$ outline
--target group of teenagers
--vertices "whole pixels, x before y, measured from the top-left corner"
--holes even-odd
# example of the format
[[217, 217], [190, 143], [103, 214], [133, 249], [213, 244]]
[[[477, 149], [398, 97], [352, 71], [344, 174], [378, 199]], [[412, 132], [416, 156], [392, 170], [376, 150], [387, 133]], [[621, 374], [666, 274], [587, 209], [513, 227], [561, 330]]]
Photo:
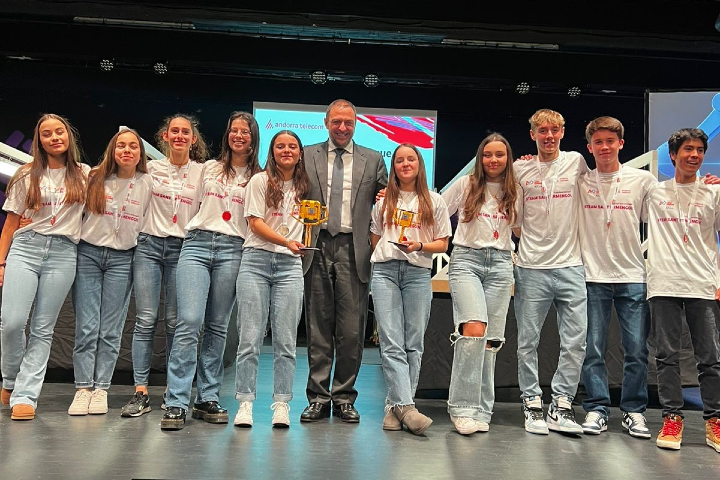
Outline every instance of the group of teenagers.
[[[380, 153], [353, 143], [356, 107], [342, 99], [330, 103], [325, 116], [329, 140], [305, 148], [296, 133], [285, 129], [272, 136], [264, 170], [259, 167], [259, 128], [252, 114], [237, 111], [230, 116], [217, 159], [205, 161], [209, 151], [193, 117], [179, 114], [166, 119], [156, 137], [168, 158], [147, 162], [141, 137], [131, 128], [114, 134], [98, 167], [81, 164], [76, 132], [63, 116], [44, 114], [35, 127], [31, 163], [20, 168], [7, 186], [6, 220], [0, 241], [2, 387], [0, 402], [11, 407], [13, 420], [33, 420], [46, 369], [55, 322], [70, 289], [77, 320], [73, 358], [76, 391], [69, 415], [107, 414], [107, 398], [133, 287], [137, 312], [132, 344], [135, 393], [120, 415], [134, 418], [152, 410], [147, 388], [162, 291], [167, 345], [167, 383], [161, 429], [182, 430], [187, 414], [210, 423], [229, 423], [228, 410], [219, 404], [226, 336], [232, 310], [237, 301], [236, 427], [252, 427], [260, 350], [270, 321], [274, 360], [272, 426], [289, 427], [298, 325], [305, 303], [309, 372], [302, 422], [318, 422], [332, 415], [347, 423], [359, 423], [355, 384], [361, 361], [370, 288], [378, 328], [383, 373], [387, 390], [382, 428], [422, 434], [433, 421], [414, 406], [426, 329], [430, 315], [432, 254], [445, 252], [452, 234], [450, 216], [458, 214], [449, 269], [455, 331], [450, 337], [455, 349], [447, 410], [458, 433], [488, 432], [493, 410], [495, 359], [504, 342], [505, 323], [513, 289], [518, 331], [518, 374], [526, 431], [533, 433], [599, 434], [607, 430], [610, 400], [604, 357], [612, 306], [616, 308], [625, 355], [621, 401], [622, 425], [634, 437], [651, 438], [644, 414], [647, 406], [648, 338], [652, 332], [664, 422], [656, 441], [660, 448], [680, 449], [683, 427], [680, 364], [683, 313], [689, 328], [697, 363], [708, 445], [720, 453], [720, 352], [717, 267], [720, 190], [698, 176], [709, 138], [699, 129], [681, 129], [668, 142], [676, 177], [660, 184], [649, 172], [620, 165], [624, 131], [619, 120], [602, 116], [587, 124], [586, 137], [597, 168], [590, 171], [581, 153], [560, 151], [566, 123], [559, 113], [543, 108], [530, 117], [530, 133], [538, 152], [514, 162], [510, 144], [500, 133], [489, 134], [480, 144], [473, 170], [441, 194], [430, 191], [421, 152], [412, 144], [400, 144], [392, 155], [389, 174]], [[545, 417], [537, 368], [540, 333], [551, 303], [557, 311], [561, 355], [552, 382], [552, 400]], [[303, 244], [304, 224], [296, 219], [301, 200], [315, 200], [328, 207], [328, 222], [312, 230], [310, 246]], [[572, 405], [581, 376], [587, 392], [584, 423], [576, 422]], [[649, 224], [647, 263], [641, 250], [641, 224]], [[515, 261], [512, 233], [521, 239]], [[193, 378], [198, 389], [191, 405]]]

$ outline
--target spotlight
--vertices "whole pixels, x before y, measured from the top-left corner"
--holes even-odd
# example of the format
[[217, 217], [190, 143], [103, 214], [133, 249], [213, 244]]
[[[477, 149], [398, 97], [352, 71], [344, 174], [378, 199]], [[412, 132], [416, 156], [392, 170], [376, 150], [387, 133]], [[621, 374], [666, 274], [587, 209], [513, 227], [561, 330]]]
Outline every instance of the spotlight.
[[366, 74], [363, 78], [363, 82], [366, 87], [377, 87], [380, 82], [380, 81], [379, 77], [375, 74]]
[[105, 72], [109, 72], [113, 70], [114, 66], [114, 61], [111, 59], [101, 59], [99, 63], [100, 69]]
[[580, 87], [575, 86], [568, 88], [568, 96], [572, 97], [573, 98], [580, 96], [581, 92], [581, 91]]
[[525, 95], [529, 93], [531, 87], [529, 83], [527, 82], [521, 82], [516, 85], [516, 93], [520, 94], [521, 95]]
[[167, 63], [162, 62], [158, 62], [153, 65], [153, 69], [156, 74], [159, 75], [163, 75], [167, 74], [168, 70], [168, 68]]
[[328, 79], [327, 73], [321, 70], [317, 70], [312, 72], [310, 76], [312, 83], [317, 85], [321, 85], [326, 83]]

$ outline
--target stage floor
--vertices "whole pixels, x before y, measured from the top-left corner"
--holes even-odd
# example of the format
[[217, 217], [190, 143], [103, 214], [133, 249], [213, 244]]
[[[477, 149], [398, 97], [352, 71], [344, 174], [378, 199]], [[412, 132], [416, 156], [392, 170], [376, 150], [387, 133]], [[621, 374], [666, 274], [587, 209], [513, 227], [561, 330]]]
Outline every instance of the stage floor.
[[[110, 414], [101, 416], [71, 417], [66, 413], [75, 391], [71, 384], [46, 384], [41, 395], [37, 418], [30, 422], [12, 422], [7, 407], [0, 411], [0, 478], [7, 479], [271, 479], [447, 479], [489, 477], [542, 479], [559, 478], [608, 478], [620, 480], [699, 478], [720, 478], [720, 455], [705, 445], [704, 426], [700, 412], [688, 410], [683, 447], [677, 452], [659, 450], [653, 442], [661, 423], [659, 409], [646, 412], [653, 432], [653, 441], [633, 439], [621, 429], [619, 411], [613, 408], [609, 431], [599, 436], [568, 437], [552, 432], [548, 437], [529, 434], [523, 430], [519, 403], [498, 403], [490, 432], [464, 438], [452, 429], [444, 400], [418, 400], [418, 407], [435, 421], [422, 438], [406, 432], [383, 432], [384, 382], [379, 364], [363, 364], [358, 384], [360, 394], [356, 405], [362, 416], [360, 425], [349, 425], [333, 419], [313, 424], [300, 424], [299, 416], [306, 403], [304, 392], [307, 369], [307, 357], [299, 355], [289, 429], [271, 429], [272, 355], [263, 353], [260, 363], [258, 399], [255, 403], [253, 429], [242, 429], [227, 425], [212, 425], [189, 419], [184, 430], [164, 433], [159, 427], [162, 387], [151, 387], [153, 411], [139, 418], [120, 418], [120, 409], [133, 392], [131, 386], [113, 386], [109, 396]], [[229, 409], [232, 419], [239, 406], [234, 399], [234, 368], [226, 369], [221, 403]], [[575, 407], [579, 419], [584, 416], [579, 406]]]

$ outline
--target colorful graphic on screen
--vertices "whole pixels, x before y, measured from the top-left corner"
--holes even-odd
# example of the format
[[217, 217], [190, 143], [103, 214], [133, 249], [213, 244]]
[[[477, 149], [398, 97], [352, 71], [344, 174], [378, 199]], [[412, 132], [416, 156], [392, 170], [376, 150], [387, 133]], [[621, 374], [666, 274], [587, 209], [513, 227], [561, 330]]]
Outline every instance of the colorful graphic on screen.
[[696, 127], [702, 129], [708, 136], [708, 147], [700, 172], [701, 174], [710, 173], [720, 176], [720, 92], [652, 92], [648, 94], [649, 106], [648, 110], [649, 114], [648, 122], [649, 148], [658, 150], [658, 176], [661, 181], [673, 177], [675, 170], [669, 155], [667, 140], [671, 134], [681, 128], [688, 127]]
[[[434, 189], [435, 153], [436, 111], [365, 108], [357, 107], [357, 121], [353, 139], [357, 144], [376, 150], [382, 154], [388, 168], [394, 149], [401, 143], [410, 143], [418, 147], [425, 163], [429, 187]], [[329, 138], [324, 122], [327, 106], [255, 102], [254, 113], [260, 129], [260, 165], [265, 166], [271, 137], [280, 130], [287, 129], [294, 131], [300, 138], [305, 146], [325, 141]]]

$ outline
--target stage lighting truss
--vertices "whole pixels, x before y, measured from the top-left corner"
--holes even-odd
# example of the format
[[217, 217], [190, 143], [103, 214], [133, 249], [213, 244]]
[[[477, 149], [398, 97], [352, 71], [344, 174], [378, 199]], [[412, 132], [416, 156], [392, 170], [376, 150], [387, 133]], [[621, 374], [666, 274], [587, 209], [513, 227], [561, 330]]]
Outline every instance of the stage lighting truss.
[[531, 85], [527, 82], [521, 82], [516, 85], [516, 93], [517, 93], [521, 95], [525, 95], [529, 93], [531, 88]]
[[569, 88], [567, 93], [569, 97], [574, 98], [580, 96], [581, 92], [581, 88], [577, 86], [573, 86]]
[[326, 72], [321, 70], [317, 70], [312, 72], [310, 76], [312, 83], [317, 85], [321, 85], [326, 83], [328, 79], [328, 76]]
[[366, 87], [370, 87], [370, 88], [378, 86], [380, 82], [378, 75], [374, 74], [366, 74], [363, 78], [363, 82]]
[[164, 75], [168, 73], [168, 66], [166, 62], [156, 62], [153, 66], [153, 68], [154, 72], [158, 75]]
[[99, 65], [100, 69], [105, 72], [109, 72], [113, 70], [115, 65], [114, 60], [106, 58], [100, 60]]

